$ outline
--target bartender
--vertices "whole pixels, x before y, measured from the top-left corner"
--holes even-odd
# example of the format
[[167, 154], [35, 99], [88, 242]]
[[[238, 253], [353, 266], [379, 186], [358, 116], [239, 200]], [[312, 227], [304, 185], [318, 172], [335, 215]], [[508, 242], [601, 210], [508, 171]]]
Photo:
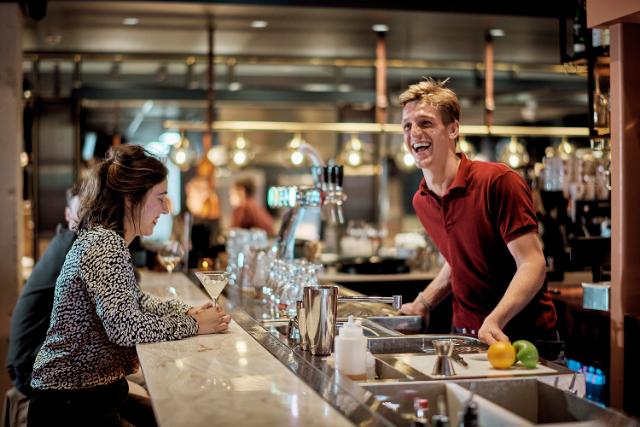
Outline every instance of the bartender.
[[402, 314], [425, 315], [449, 294], [453, 294], [453, 332], [458, 333], [471, 333], [489, 345], [497, 341], [526, 339], [535, 342], [553, 342], [559, 340], [556, 328], [556, 312], [547, 288], [545, 259], [537, 234], [538, 226], [530, 190], [524, 180], [507, 165], [470, 160], [463, 154], [456, 154], [455, 148], [459, 133], [460, 106], [454, 91], [445, 87], [447, 81], [441, 82], [428, 79], [409, 87], [400, 97], [404, 143], [424, 175], [413, 198], [413, 205], [419, 220], [446, 260], [439, 274], [413, 302], [402, 305]]

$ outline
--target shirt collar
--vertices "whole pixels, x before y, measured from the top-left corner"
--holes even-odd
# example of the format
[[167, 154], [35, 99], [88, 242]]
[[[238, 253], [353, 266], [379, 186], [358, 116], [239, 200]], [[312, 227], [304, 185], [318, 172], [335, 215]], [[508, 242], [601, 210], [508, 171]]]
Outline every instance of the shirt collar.
[[[457, 170], [456, 175], [453, 181], [449, 187], [449, 192], [454, 188], [466, 188], [469, 173], [471, 166], [472, 161], [468, 159], [464, 153], [459, 153], [455, 154], [460, 158], [460, 163]], [[419, 188], [422, 195], [430, 194], [434, 194], [428, 187], [424, 178], [422, 178]]]

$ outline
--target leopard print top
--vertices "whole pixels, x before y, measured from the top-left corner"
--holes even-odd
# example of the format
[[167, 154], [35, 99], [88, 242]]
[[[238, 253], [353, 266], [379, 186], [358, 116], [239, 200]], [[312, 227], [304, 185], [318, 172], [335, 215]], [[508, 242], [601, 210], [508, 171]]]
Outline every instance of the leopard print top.
[[138, 366], [135, 344], [177, 339], [195, 335], [198, 330], [197, 322], [186, 313], [191, 307], [178, 300], [164, 301], [142, 292], [135, 279], [131, 258], [124, 239], [115, 232], [101, 227], [81, 232], [68, 253], [56, 284], [53, 309], [48, 332], [34, 365], [31, 385], [35, 389], [82, 389], [112, 383], [133, 372]]

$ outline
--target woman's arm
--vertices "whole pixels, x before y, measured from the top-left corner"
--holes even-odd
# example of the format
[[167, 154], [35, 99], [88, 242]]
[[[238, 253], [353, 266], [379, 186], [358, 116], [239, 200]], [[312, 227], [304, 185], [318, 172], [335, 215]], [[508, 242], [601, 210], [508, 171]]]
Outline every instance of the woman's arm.
[[95, 304], [96, 314], [100, 319], [107, 335], [112, 342], [124, 346], [133, 346], [138, 343], [153, 342], [184, 338], [198, 333], [198, 325], [195, 319], [182, 309], [162, 315], [146, 311], [140, 303], [139, 290], [130, 261], [130, 256], [123, 239], [116, 235], [109, 235], [93, 245], [83, 256], [81, 262], [82, 279], [86, 283], [87, 289]]

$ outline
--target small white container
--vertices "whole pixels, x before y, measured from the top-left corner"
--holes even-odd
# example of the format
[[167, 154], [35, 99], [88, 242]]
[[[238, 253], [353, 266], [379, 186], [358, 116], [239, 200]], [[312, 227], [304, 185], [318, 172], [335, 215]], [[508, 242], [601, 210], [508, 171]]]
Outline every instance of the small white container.
[[367, 340], [363, 333], [362, 326], [358, 324], [354, 321], [353, 316], [349, 316], [348, 322], [343, 325], [339, 330], [339, 335], [335, 338], [334, 345], [335, 368], [342, 374], [354, 380], [366, 380], [367, 376], [367, 368], [366, 364], [367, 356]]

